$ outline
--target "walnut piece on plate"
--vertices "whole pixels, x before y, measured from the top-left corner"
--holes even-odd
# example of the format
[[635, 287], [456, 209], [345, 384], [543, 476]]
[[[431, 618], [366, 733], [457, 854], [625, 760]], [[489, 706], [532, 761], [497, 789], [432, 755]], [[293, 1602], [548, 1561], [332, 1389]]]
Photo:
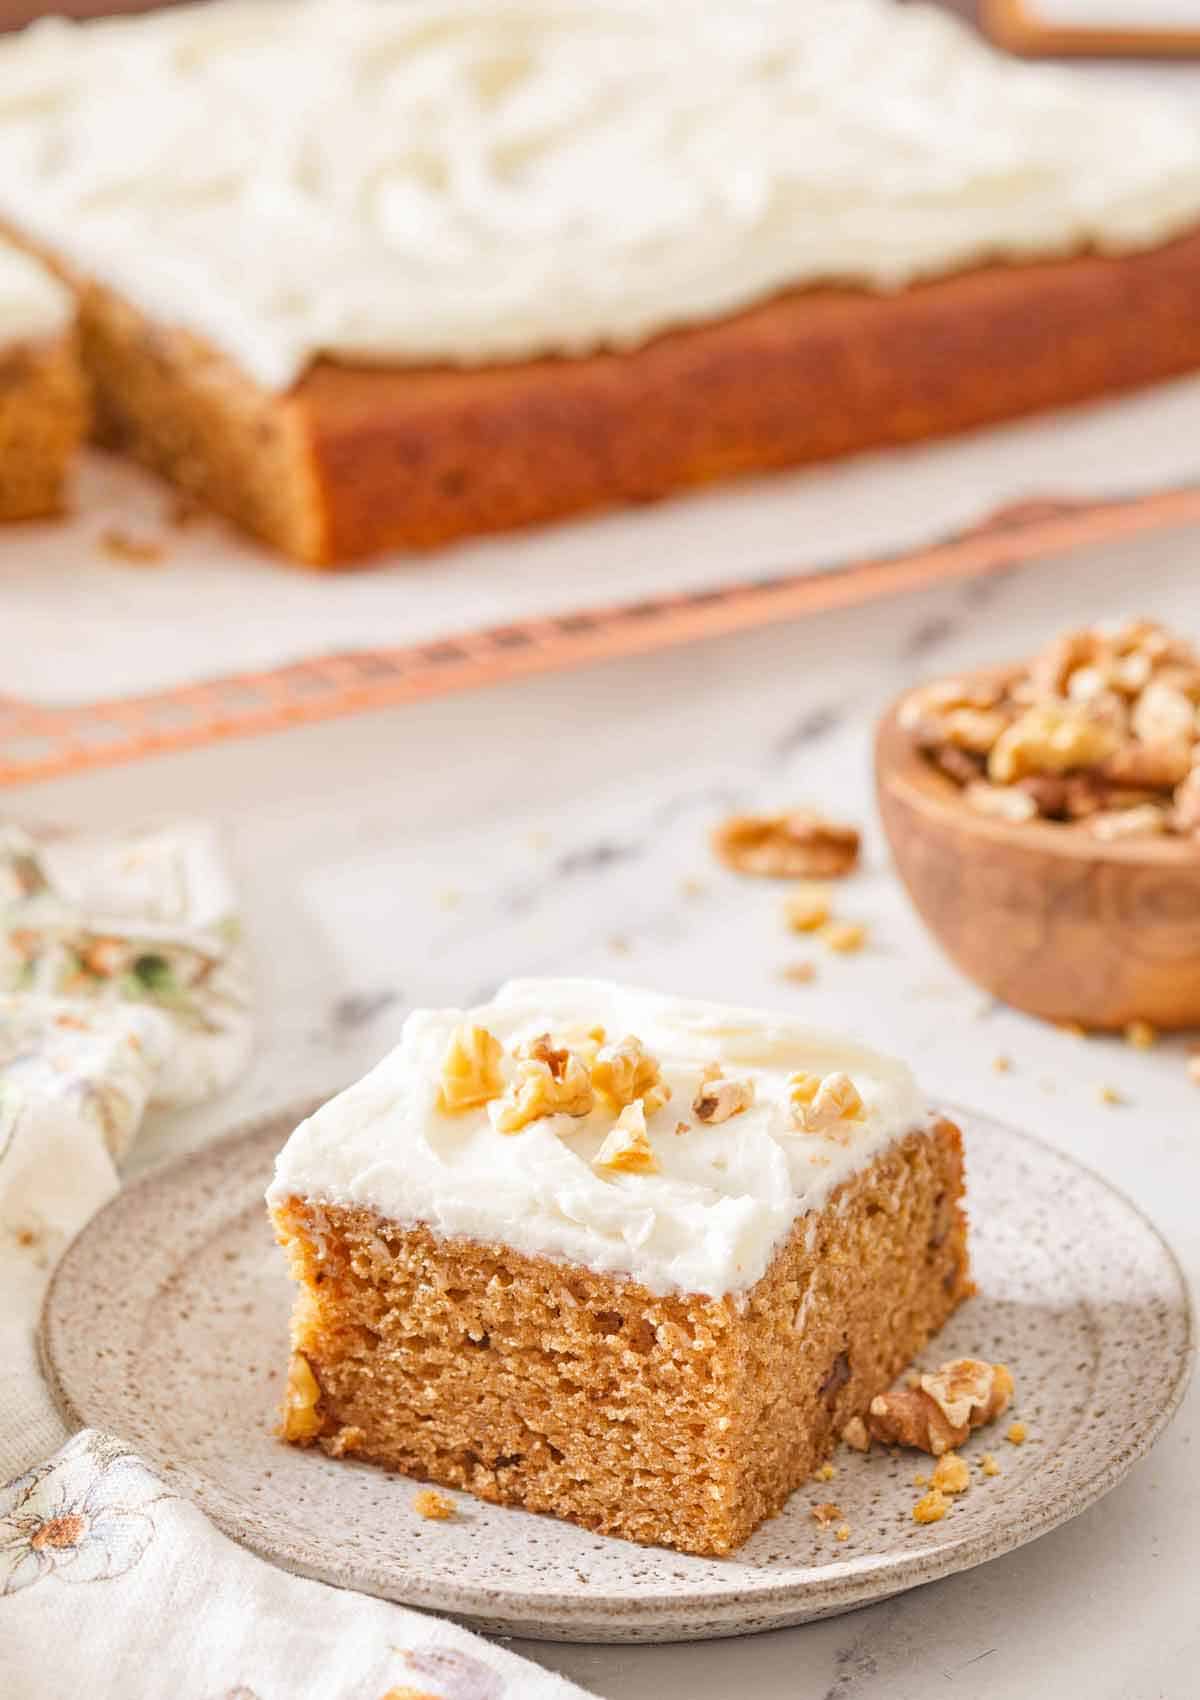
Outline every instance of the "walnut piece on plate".
[[902, 1385], [872, 1399], [865, 1425], [871, 1437], [885, 1444], [897, 1444], [917, 1448], [938, 1458], [963, 1444], [971, 1430], [992, 1421], [1007, 1408], [1014, 1390], [1013, 1377], [1005, 1365], [967, 1358], [944, 1363], [936, 1372], [920, 1374], [917, 1387]]

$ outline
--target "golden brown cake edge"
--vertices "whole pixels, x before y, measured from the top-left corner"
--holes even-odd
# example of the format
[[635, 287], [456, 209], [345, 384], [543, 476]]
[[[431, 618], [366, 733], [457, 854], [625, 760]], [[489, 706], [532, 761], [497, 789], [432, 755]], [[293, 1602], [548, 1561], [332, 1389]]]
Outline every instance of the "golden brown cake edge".
[[797, 289], [720, 320], [663, 335], [632, 351], [474, 368], [357, 366], [322, 360], [282, 396], [262, 389], [201, 338], [149, 319], [130, 304], [42, 253], [80, 292], [85, 356], [97, 393], [97, 432], [296, 560], [319, 566], [344, 565], [387, 550], [418, 550], [619, 504], [646, 502], [714, 481], [941, 437], [971, 428], [1117, 394], [1200, 369], [1200, 228], [1143, 252], [985, 265], [886, 294], [851, 288]]

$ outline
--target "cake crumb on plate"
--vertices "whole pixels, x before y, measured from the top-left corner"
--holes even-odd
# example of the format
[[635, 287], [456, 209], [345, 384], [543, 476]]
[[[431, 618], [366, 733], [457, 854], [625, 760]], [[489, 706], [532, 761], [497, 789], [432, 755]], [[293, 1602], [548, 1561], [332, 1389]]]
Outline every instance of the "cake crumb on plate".
[[952, 1452], [944, 1454], [938, 1461], [931, 1476], [931, 1485], [945, 1494], [954, 1495], [967, 1491], [970, 1484], [970, 1475], [967, 1463], [958, 1455]]
[[437, 1521], [452, 1520], [456, 1514], [455, 1504], [448, 1496], [433, 1488], [424, 1488], [417, 1492], [412, 1502], [413, 1508], [422, 1519]]
[[912, 1515], [914, 1521], [923, 1524], [933, 1523], [944, 1517], [948, 1508], [947, 1501], [942, 1491], [936, 1487], [930, 1487], [929, 1491], [913, 1506]]

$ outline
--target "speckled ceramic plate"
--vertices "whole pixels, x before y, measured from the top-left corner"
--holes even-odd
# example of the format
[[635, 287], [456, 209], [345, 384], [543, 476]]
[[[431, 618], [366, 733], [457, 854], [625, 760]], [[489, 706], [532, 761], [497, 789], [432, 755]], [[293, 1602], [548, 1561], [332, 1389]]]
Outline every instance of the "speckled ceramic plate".
[[[445, 1611], [484, 1629], [553, 1639], [634, 1642], [709, 1637], [765, 1630], [835, 1613], [985, 1561], [1050, 1530], [1103, 1496], [1156, 1439], [1181, 1399], [1191, 1363], [1191, 1323], [1185, 1286], [1171, 1253], [1138, 1210], [1098, 1178], [1035, 1139], [965, 1113], [977, 1294], [953, 1319], [925, 1358], [987, 1353], [1012, 1365], [1030, 1441], [1018, 1449], [995, 1430], [975, 1434], [966, 1448], [973, 1484], [940, 1523], [920, 1527], [911, 1517], [923, 1456], [839, 1453], [835, 1480], [802, 1489], [729, 1560], [703, 1560], [596, 1536], [568, 1524], [456, 1495], [460, 1516], [448, 1523], [425, 1523], [412, 1512], [413, 1484], [371, 1467], [286, 1448], [271, 1436], [284, 1362], [290, 1289], [261, 1204], [274, 1156], [300, 1111], [250, 1127], [125, 1189], [82, 1233], [58, 1267], [42, 1319], [44, 1356], [60, 1402], [73, 1420], [118, 1432], [232, 1536], [290, 1570], [410, 1604]], [[815, 1502], [835, 1501], [852, 1532], [843, 1544], [810, 1515]], [[986, 1449], [997, 1454], [1002, 1474], [986, 1479], [976, 1466]]]

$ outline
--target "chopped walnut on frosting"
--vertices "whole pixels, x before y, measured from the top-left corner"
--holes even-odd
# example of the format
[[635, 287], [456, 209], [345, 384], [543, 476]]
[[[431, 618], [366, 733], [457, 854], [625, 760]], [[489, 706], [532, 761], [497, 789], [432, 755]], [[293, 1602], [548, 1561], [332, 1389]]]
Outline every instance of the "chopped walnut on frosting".
[[624, 1107], [596, 1156], [592, 1165], [601, 1172], [648, 1174], [658, 1172], [660, 1167], [647, 1134], [645, 1114], [641, 1100], [635, 1100]]
[[504, 1092], [504, 1082], [500, 1067], [503, 1051], [501, 1044], [487, 1029], [476, 1025], [461, 1025], [454, 1030], [442, 1062], [437, 1107], [447, 1113], [456, 1114], [482, 1105]]
[[713, 847], [717, 857], [736, 872], [776, 878], [820, 879], [848, 875], [857, 866], [861, 837], [855, 826], [831, 821], [808, 809], [765, 816], [741, 815], [728, 818], [713, 834]]
[[646, 1050], [640, 1039], [628, 1035], [618, 1043], [602, 1045], [591, 1066], [591, 1083], [598, 1095], [617, 1109], [641, 1099], [647, 1116], [652, 1115], [668, 1101], [671, 1095], [670, 1088], [662, 1081], [659, 1060]]
[[829, 1132], [844, 1122], [858, 1122], [865, 1119], [865, 1107], [857, 1089], [846, 1073], [834, 1072], [823, 1077], [799, 1071], [788, 1078], [790, 1108], [794, 1123], [805, 1133]]
[[578, 1118], [588, 1115], [594, 1106], [595, 1096], [588, 1068], [575, 1052], [552, 1045], [549, 1035], [542, 1035], [516, 1049], [516, 1075], [494, 1111], [494, 1124], [502, 1133], [516, 1133], [533, 1121], [549, 1115], [565, 1114]]
[[743, 1112], [753, 1104], [755, 1099], [755, 1085], [751, 1079], [726, 1079], [718, 1065], [711, 1065], [705, 1072], [693, 1102], [692, 1109], [698, 1120], [710, 1124], [722, 1123]]
[[1007, 1408], [1014, 1390], [1013, 1377], [1005, 1365], [967, 1358], [946, 1362], [936, 1372], [920, 1374], [917, 1387], [901, 1386], [872, 1399], [865, 1425], [871, 1437], [885, 1444], [897, 1444], [914, 1447], [939, 1457], [963, 1444], [971, 1430], [992, 1421]]
[[1014, 676], [944, 681], [913, 691], [901, 706], [899, 720], [931, 762], [961, 788], [968, 807], [1016, 825], [1039, 818], [1076, 824], [1078, 829], [1105, 841], [1165, 834], [1200, 836], [1200, 654], [1191, 644], [1145, 619], [1110, 628], [1096, 625], [1058, 637]]

